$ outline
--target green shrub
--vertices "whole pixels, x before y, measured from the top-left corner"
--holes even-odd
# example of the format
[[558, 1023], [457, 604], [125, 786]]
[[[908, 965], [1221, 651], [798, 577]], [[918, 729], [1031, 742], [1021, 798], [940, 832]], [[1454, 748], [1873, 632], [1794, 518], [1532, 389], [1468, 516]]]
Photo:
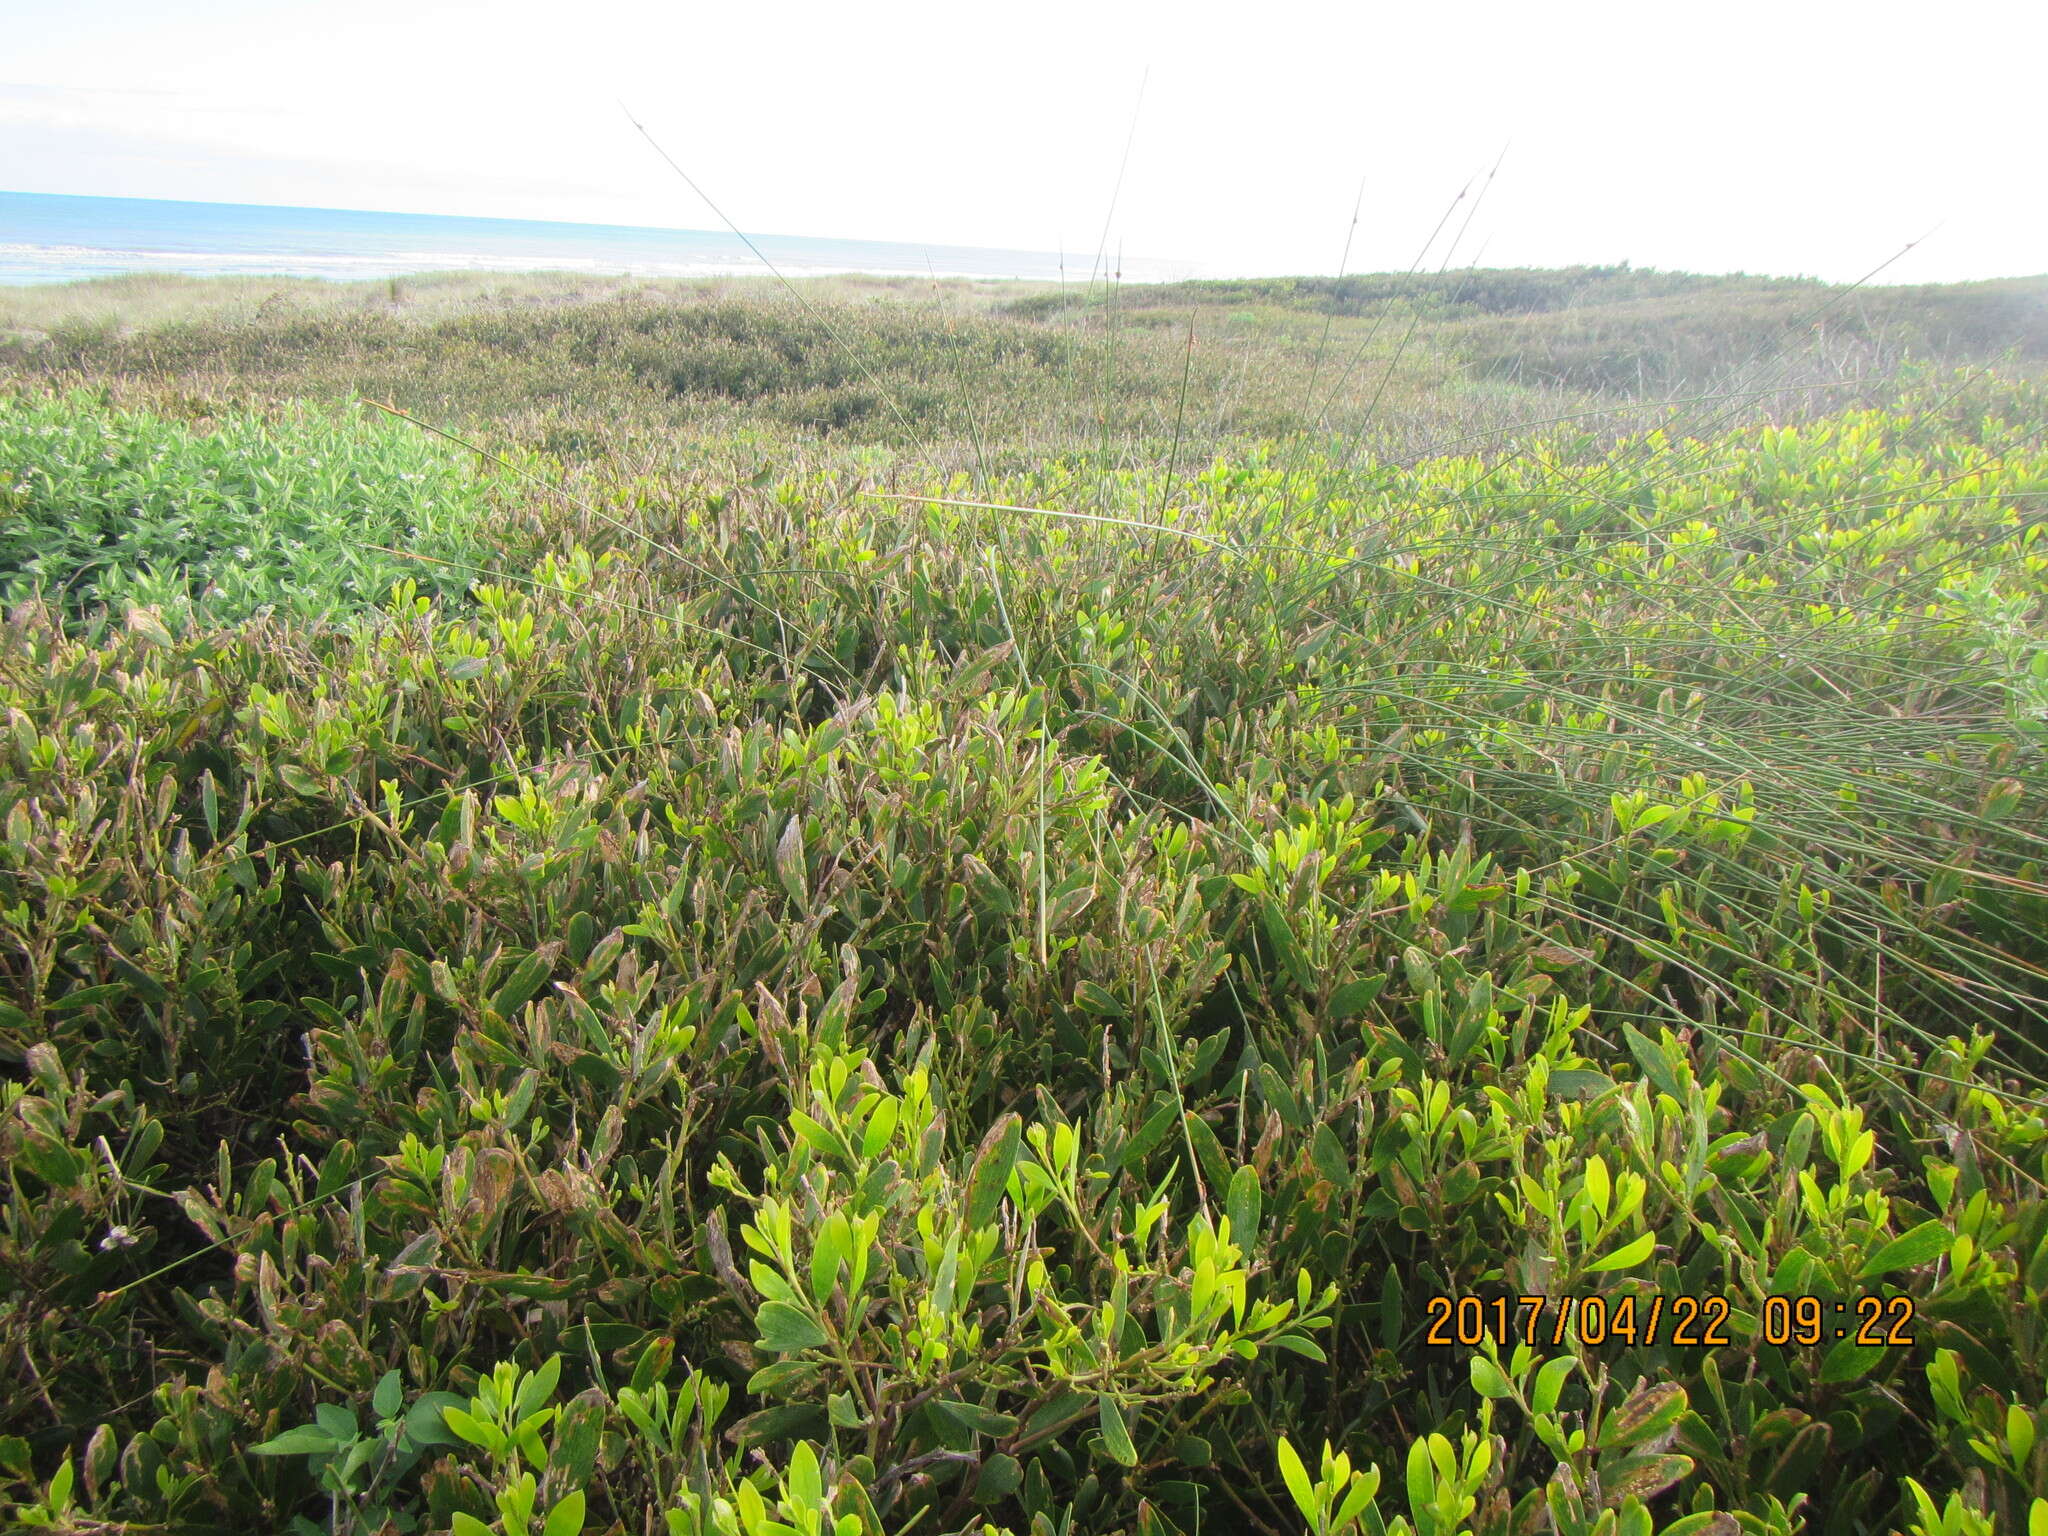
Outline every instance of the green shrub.
[[[338, 416], [293, 407], [269, 417], [234, 413], [203, 427], [136, 410], [112, 410], [89, 394], [0, 396], [0, 602], [45, 597], [74, 619], [98, 607], [146, 606], [228, 620], [270, 610], [310, 618], [360, 612], [383, 600], [394, 580], [410, 578], [426, 589], [452, 596], [468, 585], [464, 568], [436, 561], [472, 562], [484, 543], [488, 493], [464, 455], [410, 427], [351, 410]], [[430, 556], [412, 561], [373, 546]]]
[[[1713, 430], [1527, 437], [1516, 449], [1370, 461], [1351, 442], [1295, 438], [1184, 458], [1109, 433], [1083, 450], [1033, 440], [1024, 414], [995, 418], [974, 470], [772, 432], [778, 412], [844, 398], [784, 356], [785, 309], [727, 326], [792, 368], [717, 444], [652, 466], [613, 450], [603, 410], [556, 403], [593, 455], [548, 517], [553, 547], [440, 608], [402, 584], [373, 620], [0, 628], [0, 1362], [0, 1513], [42, 1528], [742, 1536], [1267, 1531], [1370, 1536], [1974, 1536], [2048, 1526], [2048, 839], [2044, 387], [2001, 377], [1890, 383], [1875, 406]], [[669, 317], [574, 312], [553, 327], [487, 315], [446, 359], [453, 390], [494, 326], [532, 341], [523, 390], [578, 339], [683, 351]], [[1782, 1334], [1795, 1299], [1874, 1305], [1910, 1342]], [[1522, 1324], [1505, 1341], [1440, 1340], [1460, 1301]], [[1114, 401], [1113, 378], [1051, 378], [1076, 416]]]

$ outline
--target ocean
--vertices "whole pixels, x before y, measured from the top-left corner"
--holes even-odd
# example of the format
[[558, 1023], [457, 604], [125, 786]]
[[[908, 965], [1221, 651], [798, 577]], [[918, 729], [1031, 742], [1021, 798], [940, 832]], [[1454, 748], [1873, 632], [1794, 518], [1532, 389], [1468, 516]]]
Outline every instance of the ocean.
[[[451, 270], [520, 271], [548, 270], [660, 277], [756, 275], [768, 270], [736, 235], [721, 232], [311, 208], [0, 192], [0, 285], [57, 282], [137, 272], [207, 275], [271, 275], [346, 280]], [[837, 273], [1087, 281], [1092, 253], [1069, 254], [794, 236], [752, 235], [753, 242], [774, 266], [790, 277]], [[1125, 262], [1123, 281], [1159, 280], [1188, 275], [1181, 263]]]

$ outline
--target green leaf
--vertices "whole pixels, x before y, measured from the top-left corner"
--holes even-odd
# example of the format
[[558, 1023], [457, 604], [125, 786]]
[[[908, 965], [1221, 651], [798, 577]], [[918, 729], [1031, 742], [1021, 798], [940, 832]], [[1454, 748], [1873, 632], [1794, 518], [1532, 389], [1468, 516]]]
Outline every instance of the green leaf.
[[1688, 1407], [1688, 1396], [1684, 1388], [1674, 1383], [1660, 1383], [1645, 1388], [1635, 1393], [1608, 1417], [1601, 1430], [1598, 1448], [1604, 1451], [1623, 1449], [1651, 1440], [1675, 1424]]
[[1163, 1093], [1159, 1098], [1159, 1106], [1118, 1153], [1118, 1167], [1134, 1166], [1169, 1134], [1179, 1117], [1179, 1107]]
[[511, 1019], [516, 1011], [540, 991], [551, 972], [560, 944], [552, 943], [524, 957], [513, 969], [510, 975], [489, 1001], [489, 1008], [502, 1018]]
[[815, 1508], [824, 1495], [823, 1483], [816, 1452], [806, 1441], [797, 1445], [791, 1455], [787, 1477], [789, 1495], [797, 1509]]
[[249, 1448], [253, 1455], [296, 1455], [326, 1453], [335, 1450], [339, 1442], [322, 1428], [314, 1425], [306, 1425], [286, 1431], [271, 1439]]
[[1022, 1485], [1023, 1469], [1017, 1458], [1005, 1453], [998, 1453], [985, 1462], [976, 1481], [973, 1496], [976, 1503], [992, 1504], [1009, 1497]]
[[1285, 970], [1303, 992], [1313, 992], [1315, 988], [1315, 973], [1295, 936], [1285, 907], [1268, 897], [1259, 904], [1265, 932]]
[[1256, 1074], [1262, 1098], [1280, 1115], [1283, 1122], [1289, 1129], [1298, 1131], [1304, 1127], [1305, 1119], [1299, 1101], [1281, 1074], [1270, 1063], [1260, 1063]]
[[851, 1236], [849, 1224], [843, 1211], [834, 1211], [817, 1229], [809, 1267], [812, 1297], [822, 1306], [828, 1301], [835, 1287], [839, 1268], [849, 1255]]
[[1311, 1159], [1322, 1178], [1330, 1182], [1341, 1194], [1349, 1189], [1352, 1182], [1351, 1168], [1339, 1138], [1326, 1120], [1318, 1124], [1310, 1139]]
[[1025, 1426], [1025, 1440], [1034, 1441], [1046, 1438], [1084, 1417], [1091, 1401], [1086, 1395], [1069, 1389], [1063, 1389], [1031, 1415]]
[[763, 1302], [756, 1315], [756, 1324], [762, 1335], [755, 1346], [779, 1354], [791, 1354], [824, 1346], [829, 1338], [816, 1321], [791, 1304], [780, 1301]]
[[1274, 1337], [1268, 1342], [1272, 1347], [1281, 1348], [1308, 1358], [1319, 1363], [1327, 1363], [1327, 1357], [1320, 1347], [1311, 1340], [1300, 1335], [1282, 1334]]
[[1349, 1489], [1344, 1495], [1329, 1523], [1330, 1530], [1341, 1533], [1351, 1528], [1374, 1503], [1380, 1480], [1377, 1464], [1368, 1466], [1365, 1472], [1353, 1474]]
[[782, 1440], [807, 1437], [824, 1438], [829, 1424], [825, 1411], [813, 1404], [787, 1404], [753, 1413], [738, 1421], [731, 1432], [735, 1443], [743, 1450], [753, 1445], [763, 1445]]
[[454, 1511], [451, 1518], [451, 1536], [494, 1536], [489, 1527], [479, 1520], [465, 1512]]
[[1625, 1041], [1645, 1075], [1657, 1090], [1682, 1103], [1686, 1100], [1681, 1084], [1673, 1072], [1661, 1045], [1651, 1040], [1631, 1024], [1623, 1023], [1622, 1028]]
[[845, 1156], [845, 1143], [836, 1133], [811, 1116], [800, 1111], [791, 1111], [787, 1118], [788, 1123], [806, 1145], [822, 1156], [837, 1158]]
[[514, 1418], [523, 1420], [539, 1410], [552, 1399], [559, 1381], [562, 1368], [560, 1355], [551, 1355], [538, 1369], [526, 1375], [519, 1385], [514, 1404]]
[[1098, 1017], [1113, 1018], [1125, 1017], [1128, 1011], [1118, 999], [1098, 982], [1083, 979], [1076, 989], [1074, 1000], [1076, 1006], [1083, 1011]]
[[1238, 1168], [1231, 1180], [1226, 1201], [1226, 1211], [1230, 1224], [1233, 1242], [1247, 1253], [1252, 1252], [1262, 1212], [1262, 1190], [1257, 1168], [1248, 1164]]
[[747, 1396], [774, 1399], [795, 1396], [816, 1377], [819, 1367], [812, 1361], [781, 1359], [762, 1366], [749, 1377], [746, 1384]]
[[1103, 1394], [1098, 1397], [1099, 1424], [1104, 1445], [1109, 1455], [1120, 1464], [1129, 1467], [1137, 1465], [1138, 1457], [1127, 1428], [1121, 1408], [1111, 1396]]
[[1661, 1536], [1741, 1536], [1741, 1528], [1727, 1512], [1709, 1510], [1688, 1515], [1662, 1528]]
[[582, 1490], [574, 1490], [563, 1497], [550, 1512], [543, 1527], [542, 1536], [579, 1536], [583, 1528], [586, 1498]]
[[1229, 1042], [1232, 1031], [1227, 1026], [1200, 1040], [1190, 1064], [1186, 1081], [1189, 1085], [1197, 1083], [1206, 1077], [1220, 1059]]
[[443, 1409], [443, 1420], [447, 1427], [464, 1442], [495, 1452], [503, 1446], [503, 1434], [496, 1427], [477, 1418], [464, 1408], [451, 1406]]
[[[636, 1392], [645, 1393], [664, 1377], [674, 1352], [674, 1339], [667, 1335], [656, 1335], [649, 1340], [638, 1358], [629, 1384]], [[713, 1235], [710, 1247], [723, 1245], [723, 1212], [714, 1211], [706, 1223], [706, 1230]]]
[[1303, 1518], [1312, 1526], [1316, 1525], [1319, 1505], [1315, 1495], [1314, 1486], [1299, 1456], [1283, 1434], [1277, 1444], [1277, 1458], [1283, 1480]]
[[966, 1220], [970, 1230], [987, 1227], [994, 1219], [1002, 1196], [1017, 1162], [1022, 1132], [1021, 1116], [1011, 1111], [999, 1119], [985, 1134], [979, 1147], [969, 1176], [966, 1200]]
[[948, 1313], [954, 1310], [956, 1302], [955, 1292], [958, 1273], [959, 1249], [959, 1234], [954, 1233], [948, 1236], [931, 1291], [931, 1306], [940, 1313]]
[[1822, 1361], [1820, 1379], [1823, 1383], [1836, 1384], [1858, 1380], [1867, 1374], [1884, 1358], [1887, 1346], [1881, 1344], [1867, 1345], [1859, 1343], [1853, 1335], [1841, 1340], [1832, 1347]]
[[444, 1421], [443, 1411], [448, 1408], [463, 1408], [465, 1400], [452, 1393], [436, 1391], [424, 1394], [416, 1400], [405, 1416], [403, 1433], [417, 1447], [447, 1446], [459, 1443]]
[[572, 1277], [554, 1277], [521, 1273], [491, 1274], [479, 1273], [474, 1278], [480, 1288], [491, 1293], [538, 1300], [558, 1300], [575, 1293], [582, 1282]]
[[900, 1101], [892, 1097], [883, 1097], [870, 1115], [863, 1130], [860, 1151], [863, 1159], [872, 1160], [880, 1156], [893, 1136], [901, 1117]]
[[808, 874], [801, 817], [791, 816], [775, 848], [774, 862], [780, 882], [793, 901], [801, 908], [807, 901]]
[[598, 935], [595, 920], [588, 911], [579, 911], [571, 917], [567, 926], [568, 953], [571, 962], [580, 965], [586, 961]]
[[1612, 1079], [1600, 1072], [1589, 1069], [1570, 1068], [1554, 1070], [1549, 1074], [1548, 1091], [1552, 1096], [1580, 1100], [1593, 1098], [1612, 1090], [1614, 1086]]
[[1655, 1246], [1655, 1236], [1653, 1232], [1646, 1231], [1617, 1250], [1587, 1266], [1587, 1273], [1607, 1272], [1630, 1268], [1642, 1262], [1650, 1256]]
[[1566, 1355], [1549, 1360], [1538, 1370], [1531, 1393], [1530, 1403], [1533, 1413], [1547, 1414], [1555, 1408], [1563, 1387], [1577, 1362], [1574, 1356]]
[[2005, 1432], [2012, 1461], [2016, 1465], [2025, 1465], [2036, 1441], [2033, 1416], [2020, 1403], [2012, 1403], [2007, 1406]]
[[[103, 1422], [96, 1427], [88, 1442], [81, 1465], [81, 1470], [89, 1506], [98, 1504], [117, 1476], [119, 1449], [112, 1426]], [[2016, 1452], [2020, 1442], [2013, 1440]]]
[[1360, 1014], [1375, 999], [1386, 983], [1387, 977], [1382, 974], [1353, 981], [1339, 987], [1332, 994], [1324, 1011], [1331, 1022], [1342, 1022]]
[[1513, 1387], [1505, 1373], [1492, 1361], [1483, 1355], [1475, 1354], [1469, 1360], [1469, 1373], [1472, 1385], [1482, 1396], [1494, 1399], [1504, 1399], [1513, 1395]]
[[1691, 1473], [1694, 1464], [1688, 1456], [1675, 1454], [1656, 1454], [1629, 1458], [1602, 1474], [1602, 1486], [1605, 1497], [1612, 1504], [1630, 1496], [1646, 1501], [1663, 1492]]
[[51, 1481], [45, 1502], [49, 1510], [61, 1516], [67, 1513], [71, 1507], [75, 1470], [74, 1464], [68, 1453]]
[[402, 1401], [402, 1393], [400, 1372], [392, 1370], [386, 1372], [380, 1379], [373, 1393], [372, 1402], [373, 1409], [379, 1419], [389, 1419], [395, 1416]]
[[1213, 1128], [1194, 1111], [1186, 1111], [1182, 1118], [1184, 1131], [1195, 1152], [1202, 1173], [1212, 1191], [1226, 1189], [1232, 1173]]
[[1013, 1433], [1018, 1425], [1014, 1416], [966, 1402], [950, 1400], [934, 1400], [929, 1407], [954, 1420], [967, 1429], [994, 1437], [1002, 1437]]
[[1859, 1279], [1869, 1279], [1903, 1269], [1909, 1269], [1933, 1262], [1947, 1253], [1954, 1236], [1946, 1225], [1938, 1220], [1929, 1220], [1920, 1224], [1884, 1245], [1866, 1259], [1859, 1272]]
[[126, 995], [130, 988], [121, 983], [106, 983], [72, 989], [61, 996], [47, 1001], [44, 1007], [51, 1012], [69, 1012], [115, 1001]]
[[1418, 1519], [1437, 1502], [1437, 1482], [1436, 1471], [1430, 1457], [1427, 1437], [1418, 1437], [1411, 1443], [1405, 1467], [1405, 1484], [1410, 1510]]
[[564, 1407], [554, 1427], [547, 1468], [555, 1486], [578, 1487], [587, 1482], [597, 1461], [604, 1426], [611, 1400], [603, 1388], [592, 1386], [580, 1393]]

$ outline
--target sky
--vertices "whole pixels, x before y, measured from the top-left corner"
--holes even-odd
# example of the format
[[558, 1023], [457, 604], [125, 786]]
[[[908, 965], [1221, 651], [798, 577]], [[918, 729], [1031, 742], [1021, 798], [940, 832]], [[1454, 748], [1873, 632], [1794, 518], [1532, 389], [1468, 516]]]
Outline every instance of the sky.
[[0, 190], [281, 204], [716, 229], [722, 222], [631, 125], [628, 111], [744, 231], [1170, 258], [1215, 275], [1598, 263], [1892, 281], [1944, 281], [2048, 272], [2038, 67], [2048, 41], [2048, 8], [2035, 4], [1610, 3], [1304, 4], [1292, 0], [1010, 8], [950, 0], [711, 5], [648, 0], [0, 0]]

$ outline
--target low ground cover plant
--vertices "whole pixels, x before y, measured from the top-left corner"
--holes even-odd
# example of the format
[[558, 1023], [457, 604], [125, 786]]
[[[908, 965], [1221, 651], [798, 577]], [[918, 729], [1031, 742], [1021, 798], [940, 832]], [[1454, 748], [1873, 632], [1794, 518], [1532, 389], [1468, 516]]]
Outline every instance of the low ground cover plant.
[[75, 391], [64, 395], [0, 394], [0, 603], [41, 599], [66, 617], [143, 607], [171, 617], [245, 618], [262, 609], [317, 620], [374, 607], [402, 575], [443, 596], [460, 593], [484, 544], [489, 501], [470, 454], [362, 408], [340, 417], [288, 408], [268, 415], [240, 410], [202, 421], [180, 420]]
[[535, 543], [466, 544], [459, 568], [415, 559], [329, 578], [333, 610], [200, 602], [177, 624], [21, 605], [0, 630], [0, 1369], [0, 1505], [17, 1524], [59, 1530], [579, 1533], [1266, 1532], [1631, 1536], [2035, 1532], [2048, 1526], [2048, 889], [2042, 878], [2048, 711], [2041, 383], [1984, 369], [1890, 380], [1873, 398], [1795, 420], [1694, 416], [1696, 430], [1556, 431], [1397, 459], [1313, 432], [1226, 447], [987, 438], [935, 463], [761, 414], [755, 435], [688, 459], [476, 462], [351, 416], [287, 415], [214, 430], [137, 412], [164, 378], [119, 374], [112, 402], [19, 392], [7, 441], [150, 443], [154, 467], [73, 453], [32, 507], [114, 507], [102, 482], [191, 485], [161, 466], [318, 443], [382, 474], [371, 510], [398, 519], [424, 472], [464, 510], [523, 498]]

